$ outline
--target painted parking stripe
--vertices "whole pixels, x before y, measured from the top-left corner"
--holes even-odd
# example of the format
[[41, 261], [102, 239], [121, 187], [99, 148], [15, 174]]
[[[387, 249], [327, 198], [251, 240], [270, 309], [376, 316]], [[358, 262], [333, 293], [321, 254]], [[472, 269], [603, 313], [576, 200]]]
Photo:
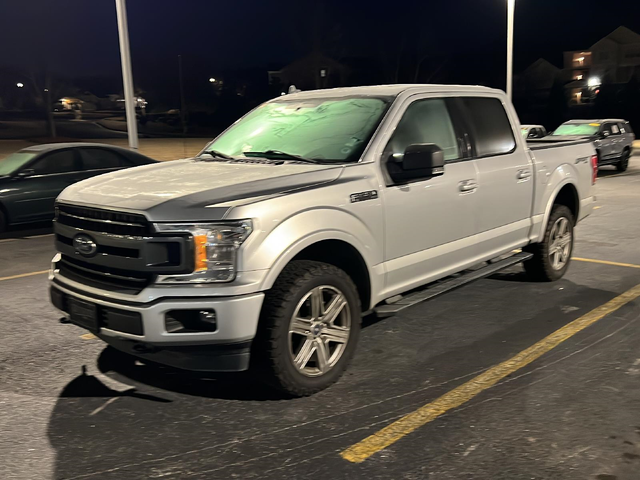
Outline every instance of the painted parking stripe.
[[49, 272], [49, 270], [42, 270], [44, 271], [39, 271], [20, 274], [4, 277], [0, 277], [0, 281], [3, 281], [10, 280], [39, 275], [45, 274]]
[[585, 258], [577, 257], [572, 257], [572, 261], [573, 260], [584, 262], [601, 264], [615, 266], [634, 268], [640, 269], [640, 265], [625, 263], [615, 262], [603, 260]]
[[557, 330], [537, 343], [517, 354], [508, 360], [495, 366], [435, 400], [412, 412], [358, 443], [341, 452], [342, 458], [352, 463], [360, 463], [376, 453], [390, 446], [407, 435], [449, 411], [469, 401], [485, 390], [493, 386], [507, 376], [524, 367], [543, 355], [574, 335], [630, 302], [640, 297], [640, 284], [624, 293]]

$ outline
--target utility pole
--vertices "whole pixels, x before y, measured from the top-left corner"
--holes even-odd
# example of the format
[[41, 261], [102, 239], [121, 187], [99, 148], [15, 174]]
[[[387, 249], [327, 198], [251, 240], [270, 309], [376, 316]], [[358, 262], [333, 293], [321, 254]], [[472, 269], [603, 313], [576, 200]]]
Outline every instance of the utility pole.
[[126, 5], [125, 0], [115, 0], [116, 6], [119, 39], [124, 91], [127, 127], [129, 143], [129, 147], [133, 149], [138, 149], [138, 137], [133, 82], [131, 65], [129, 39], [127, 22]]
[[506, 88], [507, 95], [510, 101], [512, 100], [513, 66], [513, 50], [514, 22], [515, 0], [507, 0], [507, 65]]

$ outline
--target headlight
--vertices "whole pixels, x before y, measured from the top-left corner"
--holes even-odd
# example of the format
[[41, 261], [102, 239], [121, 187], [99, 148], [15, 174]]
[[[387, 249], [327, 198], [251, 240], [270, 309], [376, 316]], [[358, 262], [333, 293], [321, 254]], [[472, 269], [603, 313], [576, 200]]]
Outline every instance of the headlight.
[[248, 237], [252, 231], [252, 223], [250, 219], [241, 221], [206, 224], [154, 224], [157, 232], [186, 232], [192, 235], [194, 258], [194, 270], [193, 274], [167, 276], [159, 278], [160, 283], [204, 283], [229, 282], [235, 279], [237, 268], [237, 253], [240, 246]]

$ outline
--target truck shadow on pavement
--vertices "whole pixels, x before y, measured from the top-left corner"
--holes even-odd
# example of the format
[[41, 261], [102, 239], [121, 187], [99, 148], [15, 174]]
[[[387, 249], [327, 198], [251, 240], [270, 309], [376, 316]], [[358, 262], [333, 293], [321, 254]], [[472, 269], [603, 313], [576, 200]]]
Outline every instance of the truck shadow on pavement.
[[[307, 441], [323, 441], [318, 432], [335, 435], [345, 430], [360, 428], [379, 416], [410, 410], [444, 393], [465, 378], [502, 361], [615, 295], [608, 291], [581, 286], [565, 280], [552, 284], [503, 282], [495, 279], [480, 282], [429, 303], [429, 308], [414, 308], [367, 328], [352, 367], [343, 380], [331, 388], [311, 397], [281, 401], [282, 397], [243, 373], [207, 378], [160, 366], [143, 364], [109, 347], [103, 349], [98, 359], [99, 374], [92, 376], [83, 371], [63, 389], [51, 414], [48, 427], [49, 442], [56, 451], [54, 478], [147, 478], [165, 476], [178, 478], [211, 468], [217, 472], [203, 478], [227, 478], [233, 465], [238, 465], [238, 478], [260, 478], [270, 456], [272, 464], [285, 460], [278, 452], [304, 447]], [[458, 429], [454, 421], [448, 429], [439, 432], [428, 462], [447, 455], [446, 448], [438, 450], [438, 442], [454, 438]], [[120, 387], [106, 386], [103, 374]], [[525, 382], [534, 382], [540, 375], [535, 371]], [[579, 305], [580, 310], [565, 310], [565, 305]], [[375, 352], [383, 347], [386, 354], [384, 360]], [[244, 460], [265, 459], [244, 466]], [[548, 297], [548, 303], [540, 303], [541, 294]], [[517, 294], [519, 302], [507, 302]], [[327, 440], [334, 451], [337, 446]]]

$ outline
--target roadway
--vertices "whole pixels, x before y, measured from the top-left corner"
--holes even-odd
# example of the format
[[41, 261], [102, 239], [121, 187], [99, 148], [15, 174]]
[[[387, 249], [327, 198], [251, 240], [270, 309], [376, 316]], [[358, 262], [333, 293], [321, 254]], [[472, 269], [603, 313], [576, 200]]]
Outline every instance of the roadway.
[[[54, 251], [47, 229], [13, 232], [0, 240], [0, 455], [2, 478], [38, 479], [239, 478], [505, 479], [560, 479], [637, 480], [640, 476], [640, 321], [640, 259], [640, 157], [635, 156], [628, 172], [602, 171], [598, 184], [599, 208], [577, 228], [576, 256], [564, 280], [543, 284], [530, 282], [518, 266], [382, 320], [367, 317], [353, 365], [335, 386], [310, 398], [284, 399], [243, 374], [207, 378], [130, 362], [78, 327], [58, 323], [59, 316], [49, 303], [45, 270]], [[391, 438], [386, 431], [366, 440], [387, 426], [398, 427]], [[387, 448], [375, 446], [382, 437]]]

